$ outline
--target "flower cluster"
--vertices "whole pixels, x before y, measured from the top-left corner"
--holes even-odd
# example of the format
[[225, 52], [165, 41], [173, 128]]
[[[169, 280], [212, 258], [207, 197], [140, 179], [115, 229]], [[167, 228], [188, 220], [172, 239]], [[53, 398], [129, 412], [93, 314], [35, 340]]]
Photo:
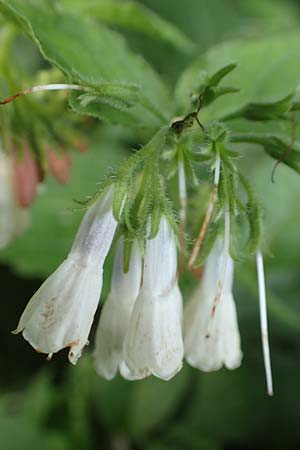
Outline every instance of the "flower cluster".
[[[113, 270], [111, 290], [102, 310], [97, 330], [94, 354], [96, 369], [99, 375], [111, 380], [119, 371], [125, 379], [136, 380], [153, 375], [164, 380], [169, 380], [181, 369], [184, 356], [191, 365], [205, 371], [216, 370], [223, 365], [231, 369], [238, 367], [242, 357], [236, 312], [232, 293], [233, 263], [221, 238], [217, 240], [205, 266], [203, 279], [184, 311], [181, 292], [178, 285], [177, 250], [174, 232], [164, 214], [160, 219], [157, 233], [154, 238], [146, 238], [143, 258], [141, 249], [137, 241], [132, 242], [129, 269], [124, 273], [125, 238], [121, 236], [118, 240]], [[39, 352], [48, 354], [48, 358], [65, 347], [69, 347], [69, 361], [75, 364], [88, 342], [88, 338], [101, 293], [103, 265], [112, 243], [118, 222], [113, 215], [114, 186], [109, 186], [100, 197], [86, 212], [69, 255], [33, 296], [26, 308], [15, 332], [22, 332], [25, 339]]]
[[[240, 367], [242, 355], [236, 308], [232, 291], [234, 267], [233, 256], [238, 260], [256, 253], [260, 306], [262, 341], [268, 391], [271, 395], [273, 391], [268, 336], [264, 274], [261, 250], [262, 244], [261, 207], [251, 187], [236, 162], [240, 154], [230, 148], [230, 143], [239, 142], [239, 137], [233, 137], [224, 122], [210, 122], [204, 126], [199, 117], [202, 107], [207, 107], [216, 97], [233, 92], [232, 88], [216, 89], [221, 80], [235, 68], [236, 64], [230, 64], [206, 79], [204, 85], [194, 86], [192, 98], [192, 111], [159, 128], [146, 145], [125, 161], [119, 169], [111, 171], [100, 183], [98, 194], [83, 206], [88, 208], [68, 257], [34, 295], [25, 310], [17, 328], [36, 350], [51, 355], [63, 348], [70, 347], [69, 360], [75, 365], [87, 342], [101, 294], [103, 266], [118, 227], [118, 239], [110, 293], [102, 309], [96, 335], [94, 355], [96, 369], [99, 375], [111, 380], [119, 372], [125, 379], [138, 380], [152, 375], [167, 381], [181, 369], [184, 358], [192, 366], [204, 371], [217, 370], [224, 366], [230, 370]], [[45, 90], [79, 90], [81, 105], [92, 103], [101, 95], [96, 86], [56, 84], [48, 84], [27, 89], [0, 102], [5, 104], [22, 95]], [[190, 273], [205, 264], [200, 283], [184, 306], [178, 280], [179, 276], [186, 267]], [[48, 147], [47, 156], [50, 170], [60, 182], [67, 182], [70, 161], [65, 153], [60, 160]], [[206, 194], [200, 183], [199, 163], [208, 164], [213, 176], [212, 190]], [[174, 184], [167, 183], [178, 173], [178, 189], [174, 196]], [[178, 202], [178, 221], [172, 204], [175, 196]], [[284, 108], [291, 107], [291, 97], [284, 100]], [[199, 134], [188, 132], [194, 125], [198, 125]], [[193, 248], [189, 251], [186, 244], [193, 240]], [[177, 265], [177, 236], [180, 258]], [[191, 186], [191, 200], [188, 194]]]

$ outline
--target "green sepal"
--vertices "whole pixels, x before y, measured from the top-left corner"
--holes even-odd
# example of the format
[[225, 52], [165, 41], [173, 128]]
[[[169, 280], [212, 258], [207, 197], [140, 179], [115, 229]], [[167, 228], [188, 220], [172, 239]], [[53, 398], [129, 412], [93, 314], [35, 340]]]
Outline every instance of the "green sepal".
[[131, 240], [125, 239], [125, 237], [124, 236], [123, 247], [123, 271], [124, 273], [128, 273], [130, 268], [131, 252], [132, 254], [133, 241]]
[[250, 228], [248, 244], [247, 245], [247, 252], [253, 255], [261, 243], [262, 231], [262, 211], [259, 203], [254, 192], [246, 178], [239, 172], [239, 178], [242, 185], [247, 195], [247, 216]]
[[147, 238], [149, 239], [153, 239], [157, 234], [159, 230], [160, 223], [162, 216], [162, 210], [156, 206], [151, 213], [150, 220], [150, 232]]
[[214, 122], [210, 123], [206, 130], [206, 137], [210, 142], [215, 143], [223, 143], [228, 137], [229, 133], [228, 129], [223, 123], [219, 122]]
[[196, 188], [199, 184], [199, 182], [196, 174], [193, 167], [190, 159], [186, 157], [184, 157], [184, 168], [186, 176], [187, 181], [191, 184], [192, 187]]
[[96, 192], [92, 195], [85, 198], [85, 200], [73, 199], [73, 201], [77, 206], [70, 209], [73, 211], [84, 211], [88, 209], [93, 203], [95, 203], [98, 199], [108, 187], [114, 183], [115, 179], [115, 173], [112, 171], [106, 175], [98, 184], [97, 182], [97, 188]]
[[122, 209], [124, 208], [124, 202], [126, 199], [127, 194], [129, 190], [128, 187], [128, 183], [122, 180], [123, 181], [117, 182], [116, 181], [114, 189], [113, 208], [113, 213], [114, 217], [118, 222], [120, 219], [120, 217], [122, 213]]
[[212, 155], [208, 147], [204, 147], [203, 145], [202, 149], [200, 148], [201, 151], [194, 151], [190, 149], [192, 148], [186, 147], [185, 148], [185, 152], [188, 159], [196, 163], [200, 163], [209, 161], [212, 159]]
[[231, 152], [221, 144], [220, 145], [219, 143], [218, 148], [222, 162], [224, 163], [229, 170], [229, 171], [233, 172], [233, 173], [237, 171], [235, 164], [231, 161], [232, 155], [231, 157]]
[[190, 157], [192, 153], [188, 148], [186, 145], [182, 144], [178, 146], [178, 159], [177, 163], [178, 165], [181, 160], [183, 162], [186, 179], [193, 187], [197, 187], [199, 183], [191, 161]]

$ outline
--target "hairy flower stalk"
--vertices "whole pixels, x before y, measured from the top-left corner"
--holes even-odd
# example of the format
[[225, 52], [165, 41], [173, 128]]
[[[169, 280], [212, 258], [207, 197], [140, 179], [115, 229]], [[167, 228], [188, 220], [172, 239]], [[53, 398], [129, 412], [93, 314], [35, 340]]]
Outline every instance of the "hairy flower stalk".
[[23, 332], [24, 338], [39, 352], [46, 353], [50, 357], [55, 353], [66, 347], [70, 347], [69, 354], [69, 359], [71, 363], [75, 364], [80, 356], [84, 347], [88, 341], [88, 337], [100, 296], [102, 287], [102, 277], [103, 265], [111, 244], [117, 224], [112, 212], [114, 189], [111, 185], [102, 195], [87, 211], [81, 223], [69, 255], [50, 277], [46, 280], [30, 300], [22, 315], [15, 333]]
[[0, 101], [0, 105], [4, 105], [9, 103], [13, 101], [19, 97], [32, 93], [37, 92], [55, 90], [72, 90], [83, 91], [87, 91], [91, 90], [87, 87], [81, 85], [73, 84], [49, 84], [45, 85], [41, 85], [28, 88], [21, 91]]
[[142, 259], [137, 242], [134, 242], [131, 253], [129, 271], [125, 274], [123, 269], [124, 241], [122, 237], [118, 243], [117, 252], [115, 258], [112, 279], [111, 291], [104, 305], [100, 318], [96, 336], [95, 349], [94, 353], [96, 370], [99, 375], [109, 380], [115, 376], [123, 360], [123, 346], [125, 335], [127, 331], [133, 307], [140, 290], [142, 271]]
[[181, 330], [182, 297], [177, 282], [177, 260], [175, 240], [173, 232], [164, 216], [161, 220], [158, 233], [154, 239], [147, 239], [144, 264], [143, 284], [133, 309], [131, 318], [124, 344], [124, 363], [121, 367], [121, 374], [128, 379], [140, 379], [152, 375], [164, 380], [169, 380], [182, 368], [183, 346]]
[[265, 280], [264, 272], [263, 257], [261, 251], [257, 251], [256, 258], [257, 267], [258, 285], [259, 291], [260, 311], [260, 315], [261, 331], [263, 352], [265, 371], [266, 375], [267, 389], [269, 395], [272, 396], [273, 394], [273, 388], [272, 373], [270, 357], [269, 339], [268, 334], [267, 311], [266, 299]]
[[200, 284], [196, 289], [191, 299], [186, 308], [184, 315], [184, 333], [185, 357], [189, 364], [204, 371], [211, 371], [220, 369], [223, 365], [229, 369], [234, 369], [240, 366], [242, 356], [235, 304], [232, 293], [233, 273], [233, 262], [229, 255], [226, 242], [218, 238], [211, 253], [208, 258], [204, 270], [203, 278]]
[[210, 197], [208, 206], [205, 215], [203, 223], [200, 230], [194, 247], [188, 264], [189, 270], [192, 269], [201, 248], [202, 243], [210, 222], [214, 207], [217, 197], [220, 177], [221, 161], [220, 155], [217, 150], [216, 157], [214, 175], [214, 187]]

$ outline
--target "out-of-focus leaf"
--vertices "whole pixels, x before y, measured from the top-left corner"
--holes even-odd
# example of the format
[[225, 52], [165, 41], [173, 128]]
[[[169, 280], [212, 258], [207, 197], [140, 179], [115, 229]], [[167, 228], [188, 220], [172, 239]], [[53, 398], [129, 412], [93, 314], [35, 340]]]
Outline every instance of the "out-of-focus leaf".
[[95, 395], [94, 399], [95, 403], [95, 408], [98, 414], [99, 419], [106, 428], [112, 432], [117, 432], [127, 428], [128, 414], [128, 407], [132, 393], [135, 388], [135, 384], [125, 380], [118, 375], [114, 380], [108, 381], [101, 378], [96, 375], [97, 378], [95, 386]]
[[128, 426], [131, 433], [137, 438], [146, 435], [155, 429], [160, 429], [165, 425], [166, 421], [172, 417], [185, 393], [190, 379], [190, 372], [185, 368], [171, 380], [167, 382], [161, 381], [154, 377], [147, 379], [135, 384], [129, 407], [128, 418]]
[[34, 423], [41, 424], [45, 423], [50, 410], [51, 410], [57, 401], [58, 397], [57, 393], [54, 387], [53, 382], [50, 378], [49, 373], [43, 372], [37, 375], [28, 388], [26, 397], [25, 397], [23, 405], [24, 413], [27, 419]]
[[184, 35], [178, 28], [143, 5], [135, 1], [121, 0], [82, 0], [75, 3], [71, 0], [64, 0], [63, 5], [78, 12], [89, 15], [101, 21], [110, 25], [115, 25], [122, 28], [134, 30], [148, 35], [166, 42], [179, 49], [185, 52], [191, 51], [193, 47], [191, 40]]
[[[32, 0], [25, 3], [20, 0], [0, 0], [0, 11], [9, 19], [13, 21], [20, 27], [35, 41], [45, 58], [64, 72], [71, 79], [75, 76], [88, 77], [100, 82], [120, 81], [138, 84], [147, 102], [137, 103], [131, 111], [127, 121], [129, 126], [139, 124], [140, 128], [148, 131], [158, 128], [162, 120], [148, 104], [153, 104], [162, 116], [168, 109], [168, 97], [166, 89], [157, 75], [143, 59], [130, 51], [122, 37], [115, 32], [97, 24], [91, 19], [73, 14], [67, 14], [52, 11], [44, 5]], [[122, 120], [123, 116], [127, 117], [129, 112], [117, 110], [110, 106], [99, 103], [93, 112], [95, 116], [116, 122], [116, 114]], [[77, 103], [73, 100], [72, 106], [75, 110]], [[89, 114], [88, 107], [85, 113]]]
[[42, 448], [46, 450], [69, 450], [69, 446], [64, 434], [46, 425], [46, 422], [51, 414], [55, 402], [57, 398], [54, 387], [50, 385], [49, 378], [44, 374], [40, 374], [37, 378], [33, 380], [29, 389], [21, 395], [17, 393], [10, 395], [0, 397], [0, 438], [1, 448], [8, 450], [23, 450], [25, 449], [38, 450]]

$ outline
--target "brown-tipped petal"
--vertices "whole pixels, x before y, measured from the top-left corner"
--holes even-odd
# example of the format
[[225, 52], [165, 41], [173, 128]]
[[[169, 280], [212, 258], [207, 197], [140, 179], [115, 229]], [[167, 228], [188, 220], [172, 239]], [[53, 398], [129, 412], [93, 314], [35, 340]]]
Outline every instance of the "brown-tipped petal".
[[36, 168], [36, 164], [27, 143], [24, 142], [22, 159], [19, 160], [15, 154], [14, 156], [14, 186], [16, 201], [19, 206], [23, 208], [29, 207], [32, 203], [36, 196], [38, 180], [38, 174]]
[[79, 139], [75, 139], [73, 143], [74, 146], [78, 151], [82, 153], [86, 153], [89, 149], [89, 142], [86, 140], [82, 138], [77, 138]]
[[70, 171], [72, 163], [72, 159], [66, 152], [59, 154], [52, 150], [53, 149], [48, 148], [47, 153], [48, 159], [49, 169], [54, 178], [59, 182], [63, 184], [68, 183], [70, 175]]

